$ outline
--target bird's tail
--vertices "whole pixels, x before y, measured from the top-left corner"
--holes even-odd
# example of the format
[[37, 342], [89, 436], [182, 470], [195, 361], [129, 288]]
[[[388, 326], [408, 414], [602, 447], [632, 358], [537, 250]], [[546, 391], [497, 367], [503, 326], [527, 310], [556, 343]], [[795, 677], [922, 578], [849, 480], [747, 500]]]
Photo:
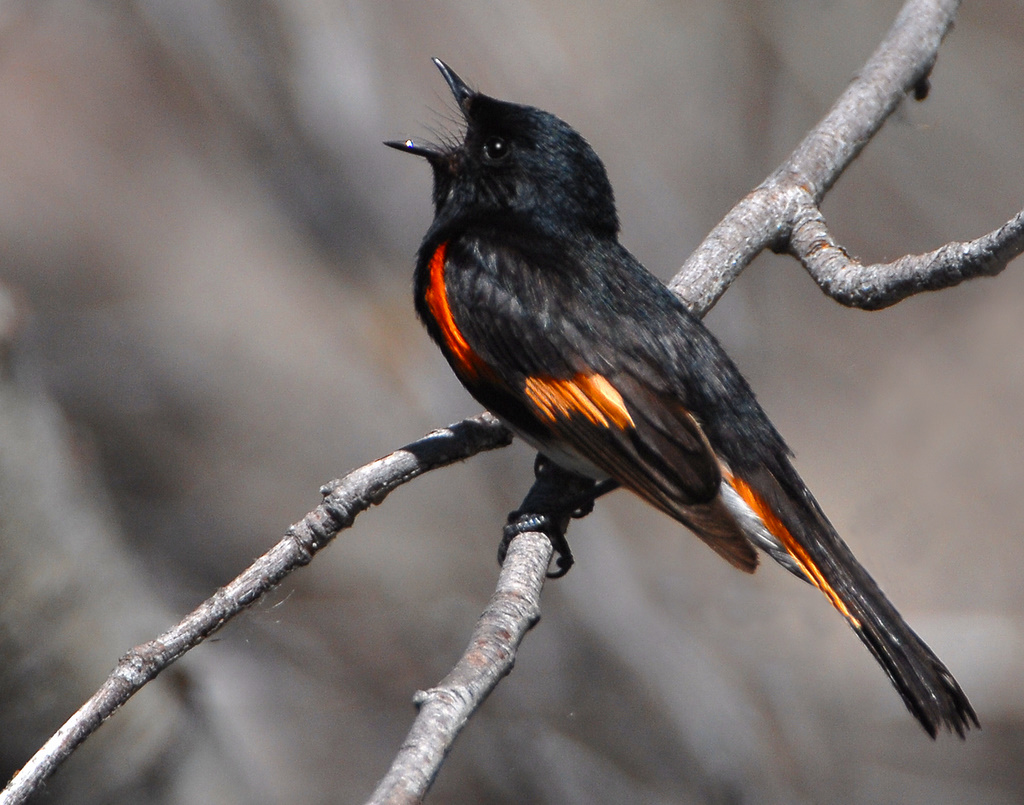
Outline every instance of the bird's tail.
[[952, 674], [904, 620], [836, 532], [809, 491], [787, 461], [775, 474], [763, 467], [737, 475], [726, 473], [722, 497], [752, 541], [797, 575], [819, 588], [848, 622], [887, 673], [913, 715], [933, 738], [942, 727], [963, 737], [970, 728], [981, 726], [972, 706]]

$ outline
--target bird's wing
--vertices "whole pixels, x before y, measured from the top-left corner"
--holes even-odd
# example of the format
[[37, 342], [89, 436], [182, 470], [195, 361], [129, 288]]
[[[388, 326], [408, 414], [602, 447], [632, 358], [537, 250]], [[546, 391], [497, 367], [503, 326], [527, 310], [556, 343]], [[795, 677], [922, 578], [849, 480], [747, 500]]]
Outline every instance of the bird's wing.
[[478, 240], [465, 239], [445, 245], [443, 251], [447, 316], [463, 342], [455, 350], [465, 367], [459, 374], [476, 397], [536, 444], [556, 444], [683, 523], [732, 564], [750, 572], [756, 567], [757, 554], [718, 495], [722, 478], [720, 464], [699, 423], [667, 379], [657, 384], [659, 356], [642, 322], [624, 319], [591, 289], [572, 287], [572, 277], [551, 252], [524, 255], [520, 250], [493, 248]]

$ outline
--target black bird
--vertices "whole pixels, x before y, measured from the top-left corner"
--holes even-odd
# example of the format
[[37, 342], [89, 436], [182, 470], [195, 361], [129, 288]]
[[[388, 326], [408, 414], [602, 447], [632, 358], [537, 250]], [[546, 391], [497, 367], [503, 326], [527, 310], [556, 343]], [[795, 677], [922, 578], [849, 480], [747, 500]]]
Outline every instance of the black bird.
[[979, 722], [971, 704], [947, 668], [907, 624], [843, 542], [790, 462], [791, 453], [735, 366], [703, 324], [618, 241], [619, 224], [611, 186], [602, 162], [584, 138], [562, 120], [537, 108], [505, 102], [474, 91], [443, 62], [435, 60], [468, 124], [463, 143], [440, 145], [404, 141], [385, 144], [425, 158], [433, 168], [435, 216], [419, 250], [415, 276], [415, 309], [461, 382], [475, 398], [554, 463], [599, 481], [623, 486], [688, 527], [722, 557], [743, 571], [755, 571], [758, 547], [823, 592], [881, 664], [911, 712], [933, 738], [942, 726], [962, 736]]

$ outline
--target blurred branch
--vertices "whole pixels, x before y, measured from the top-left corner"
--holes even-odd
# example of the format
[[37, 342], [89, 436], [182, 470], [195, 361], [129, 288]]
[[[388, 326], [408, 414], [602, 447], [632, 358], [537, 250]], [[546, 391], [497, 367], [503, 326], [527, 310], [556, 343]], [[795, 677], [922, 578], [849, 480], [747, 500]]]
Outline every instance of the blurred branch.
[[483, 451], [510, 444], [511, 434], [495, 417], [485, 413], [430, 434], [323, 487], [324, 502], [289, 529], [279, 543], [170, 630], [125, 654], [99, 690], [38, 750], [0, 794], [0, 805], [23, 803], [63, 761], [130, 697], [177, 659], [221, 628], [226, 622], [266, 594], [294, 570], [305, 565], [342, 530], [349, 527], [359, 513], [380, 502], [395, 488], [429, 471], [463, 460]]

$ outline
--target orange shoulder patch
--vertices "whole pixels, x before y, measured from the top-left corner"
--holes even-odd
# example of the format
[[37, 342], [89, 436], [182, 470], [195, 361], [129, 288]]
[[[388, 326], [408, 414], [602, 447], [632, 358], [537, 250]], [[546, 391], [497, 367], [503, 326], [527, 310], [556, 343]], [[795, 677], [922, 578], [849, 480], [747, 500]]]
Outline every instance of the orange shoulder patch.
[[471, 347], [455, 322], [449, 304], [445, 283], [445, 274], [447, 243], [443, 242], [437, 247], [429, 263], [429, 280], [425, 293], [427, 307], [438, 326], [441, 332], [442, 339], [454, 365], [462, 374], [475, 378], [487, 372], [488, 368], [484, 361]]

